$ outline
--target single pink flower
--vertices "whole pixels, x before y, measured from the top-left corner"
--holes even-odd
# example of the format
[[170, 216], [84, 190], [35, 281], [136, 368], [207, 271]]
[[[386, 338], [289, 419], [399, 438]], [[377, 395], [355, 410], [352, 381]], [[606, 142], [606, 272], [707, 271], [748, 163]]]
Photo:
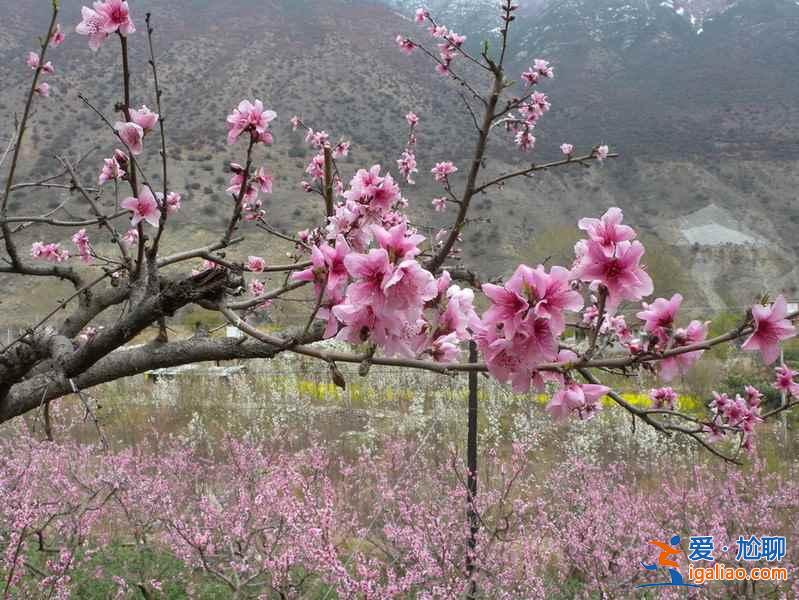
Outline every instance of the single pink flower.
[[436, 181], [440, 183], [446, 182], [449, 176], [458, 171], [457, 167], [450, 161], [444, 161], [436, 164], [431, 171]]
[[160, 211], [158, 203], [148, 186], [142, 186], [137, 197], [128, 197], [121, 202], [120, 206], [132, 212], [131, 225], [136, 226], [143, 220], [147, 222], [154, 227], [159, 227]]
[[50, 97], [50, 85], [46, 82], [42, 82], [36, 86], [34, 91], [38, 94], [43, 97]]
[[455, 333], [450, 333], [445, 335], [437, 337], [433, 342], [431, 346], [430, 353], [434, 361], [440, 363], [450, 363], [456, 361], [460, 352], [458, 344], [459, 341]]
[[432, 206], [436, 212], [445, 212], [447, 209], [447, 197], [440, 197], [432, 199]]
[[99, 330], [95, 327], [91, 326], [86, 326], [81, 332], [78, 336], [78, 339], [81, 344], [89, 343], [95, 339]]
[[93, 6], [95, 11], [103, 20], [101, 27], [103, 31], [107, 34], [113, 33], [119, 31], [120, 34], [125, 35], [134, 33], [136, 29], [130, 17], [128, 3], [122, 0], [106, 0], [103, 2], [95, 2]]
[[606, 145], [601, 145], [596, 148], [594, 154], [600, 162], [604, 161], [609, 155], [609, 147]]
[[84, 263], [89, 263], [93, 262], [94, 258], [91, 247], [90, 241], [85, 229], [81, 229], [73, 235], [71, 239], [78, 249], [79, 256]]
[[662, 298], [658, 298], [652, 304], [643, 303], [644, 310], [637, 313], [637, 317], [645, 322], [644, 330], [656, 337], [664, 344], [667, 342], [677, 314], [682, 302], [683, 298], [678, 292], [669, 300]]
[[414, 323], [421, 315], [425, 303], [436, 297], [437, 293], [437, 287], [435, 279], [430, 272], [422, 268], [417, 261], [410, 259], [400, 262], [390, 275], [383, 282], [383, 290], [386, 300], [385, 305], [387, 312], [404, 311], [408, 322]]
[[343, 236], [338, 236], [335, 247], [325, 243], [312, 247], [312, 266], [305, 270], [294, 273], [290, 279], [297, 281], [306, 281], [315, 283], [316, 293], [318, 294], [324, 284], [328, 296], [338, 296], [343, 290], [349, 278], [349, 274], [344, 259], [350, 254], [351, 250]]
[[332, 307], [331, 311], [333, 315], [338, 321], [344, 325], [338, 332], [336, 337], [340, 340], [353, 344], [360, 344], [369, 339], [369, 334], [374, 330], [378, 320], [372, 307], [368, 304], [363, 305], [343, 304], [339, 304]]
[[[446, 307], [437, 319], [435, 331], [438, 335], [454, 332], [459, 341], [467, 341], [471, 336], [467, 328], [478, 318], [474, 308], [474, 292], [470, 289], [462, 289], [456, 285], [450, 285], [446, 291]], [[437, 284], [439, 291], [442, 282], [438, 279]]]
[[[88, 36], [88, 40], [89, 46], [92, 51], [98, 50], [104, 40], [108, 37], [108, 33], [104, 29], [106, 21], [105, 17], [94, 10], [84, 6], [82, 8], [82, 21], [77, 25], [75, 30], [78, 34]], [[98, 3], [94, 3], [96, 7]]]
[[616, 243], [635, 239], [637, 235], [633, 228], [626, 225], [622, 225], [623, 217], [623, 213], [621, 209], [614, 207], [610, 207], [602, 217], [598, 219], [592, 218], [582, 218], [578, 223], [578, 228], [586, 232], [591, 240], [599, 244], [606, 250], [610, 252]]
[[51, 46], [54, 47], [60, 46], [63, 42], [65, 38], [65, 34], [62, 32], [60, 24], [56, 24], [56, 26], [51, 36], [50, 41]]
[[523, 83], [526, 87], [532, 86], [538, 83], [540, 76], [536, 70], [532, 69], [528, 69], [521, 74], [521, 78]]
[[[665, 381], [670, 381], [678, 375], [685, 375], [703, 354], [704, 349], [691, 352], [686, 352], [663, 359], [658, 364], [660, 378]], [[707, 324], [694, 320], [684, 329], [677, 329], [672, 338], [672, 349], [675, 349], [696, 344], [705, 340], [707, 336]]]
[[115, 157], [104, 159], [104, 164], [98, 179], [98, 184], [102, 185], [107, 182], [113, 180], [117, 181], [125, 177], [126, 173]]
[[166, 199], [166, 203], [167, 213], [171, 215], [179, 211], [181, 207], [182, 195], [176, 192], [168, 192]]
[[416, 46], [411, 40], [401, 35], [397, 35], [396, 42], [402, 52], [409, 55], [412, 53]]
[[228, 135], [228, 143], [231, 144], [245, 131], [249, 131], [258, 142], [271, 143], [271, 135], [267, 130], [271, 121], [275, 119], [277, 115], [273, 110], [265, 110], [262, 102], [256, 99], [252, 104], [249, 100], [242, 100], [239, 104], [227, 118], [229, 130]]
[[290, 120], [290, 122], [293, 131], [297, 131], [298, 128], [302, 125], [302, 121], [299, 116], [294, 115]]
[[574, 146], [571, 144], [565, 143], [560, 146], [560, 149], [563, 154], [567, 156], [571, 156], [572, 155], [574, 151]]
[[417, 126], [419, 122], [419, 118], [414, 112], [410, 112], [405, 115], [405, 117], [406, 121], [411, 128], [412, 126], [412, 128]]
[[248, 260], [246, 265], [248, 270], [252, 272], [263, 272], [266, 266], [266, 261], [264, 258], [256, 256], [249, 256]]
[[492, 326], [501, 325], [507, 337], [512, 337], [520, 326], [529, 308], [529, 303], [518, 292], [503, 286], [492, 284], [483, 284], [481, 289], [491, 302], [491, 306], [483, 315], [482, 320], [484, 324]]
[[652, 293], [653, 289], [653, 283], [650, 277], [639, 263], [645, 251], [643, 246], [637, 241], [632, 242], [622, 241], [615, 244], [612, 254], [608, 255], [602, 245], [592, 240], [587, 243], [587, 253], [581, 260], [576, 269], [575, 275], [581, 280], [589, 282], [597, 282], [605, 286], [608, 291], [608, 308], [614, 310], [622, 300], [638, 301]]
[[411, 259], [418, 255], [421, 251], [418, 246], [425, 239], [424, 236], [408, 231], [406, 223], [403, 222], [387, 230], [380, 226], [376, 225], [372, 227], [372, 232], [376, 242], [379, 246], [387, 251], [391, 262], [397, 264], [407, 259]]
[[793, 379], [799, 374], [783, 364], [775, 369], [776, 377], [774, 388], [782, 392], [784, 392], [792, 396], [799, 396], [799, 385]]
[[138, 244], [139, 240], [139, 235], [137, 229], [133, 228], [128, 230], [122, 237], [122, 242], [128, 246], [132, 246]]
[[515, 138], [515, 142], [521, 151], [526, 152], [532, 150], [535, 146], [536, 140], [535, 136], [532, 135], [529, 130], [525, 130], [517, 132]]
[[143, 150], [143, 140], [144, 132], [141, 126], [135, 123], [129, 122], [120, 122], [115, 123], [114, 127], [118, 134], [121, 140], [125, 143], [132, 155], [139, 155]]
[[142, 105], [140, 109], [131, 109], [130, 111], [131, 121], [138, 125], [146, 132], [153, 129], [159, 120], [159, 115], [149, 109], [146, 105]]
[[409, 184], [413, 185], [415, 182], [413, 179], [413, 173], [418, 172], [415, 154], [410, 149], [405, 149], [397, 162], [399, 171]]
[[400, 188], [389, 173], [384, 176], [380, 176], [381, 165], [374, 165], [369, 170], [359, 169], [349, 183], [350, 188], [343, 194], [346, 199], [356, 203], [367, 205], [370, 210], [381, 212], [388, 211], [394, 203], [400, 200]]
[[349, 154], [351, 146], [351, 142], [342, 140], [333, 148], [332, 156], [336, 159], [347, 157]]
[[663, 388], [651, 389], [649, 395], [652, 402], [652, 408], [659, 409], [674, 410], [678, 397], [677, 393], [670, 387], [661, 387]]
[[273, 189], [273, 176], [267, 173], [266, 169], [261, 166], [255, 174], [253, 181], [254, 185], [257, 185], [261, 192], [271, 194]]
[[[543, 266], [539, 265], [536, 269], [529, 271], [529, 277], [519, 291], [522, 295], [526, 295], [529, 302], [538, 315], [549, 319], [552, 323], [552, 330], [559, 336], [565, 329], [564, 311], [577, 312], [583, 308], [583, 296], [571, 287], [572, 273], [561, 266], [553, 266], [548, 274]], [[509, 286], [514, 285], [509, 281]]]
[[745, 395], [747, 402], [749, 406], [754, 408], [759, 406], [761, 403], [763, 398], [763, 394], [759, 390], [754, 387], [750, 385], [745, 385]]
[[429, 13], [427, 9], [422, 8], [418, 8], [415, 12], [415, 21], [418, 23], [424, 23], [429, 17]]
[[547, 78], [554, 78], [554, 69], [550, 65], [548, 61], [540, 59], [535, 59], [534, 62], [533, 69], [537, 71], [540, 76]]
[[772, 364], [779, 356], [780, 352], [779, 345], [780, 341], [796, 336], [796, 330], [789, 319], [785, 318], [787, 314], [787, 305], [783, 295], [779, 295], [771, 307], [756, 305], [752, 307], [752, 316], [754, 320], [754, 330], [752, 334], [742, 345], [742, 349], [750, 351], [760, 350], [766, 364]]
[[579, 384], [575, 382], [570, 382], [554, 394], [546, 409], [556, 420], [561, 420], [573, 413], [577, 413], [582, 419], [592, 418], [600, 408], [599, 400], [611, 390], [606, 386], [592, 384]]
[[347, 295], [349, 303], [357, 306], [370, 305], [377, 311], [382, 311], [385, 301], [384, 283], [391, 277], [393, 269], [387, 252], [383, 248], [370, 250], [367, 254], [351, 253], [344, 258], [344, 264], [349, 274], [355, 281], [348, 288]]

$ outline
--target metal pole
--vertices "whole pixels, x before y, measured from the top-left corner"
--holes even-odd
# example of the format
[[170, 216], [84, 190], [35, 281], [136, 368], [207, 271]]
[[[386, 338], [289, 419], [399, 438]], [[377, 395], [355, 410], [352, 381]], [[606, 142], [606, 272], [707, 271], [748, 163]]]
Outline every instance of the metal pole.
[[[467, 599], [472, 600], [476, 598], [477, 588], [474, 576], [475, 567], [474, 556], [476, 545], [476, 538], [479, 526], [478, 516], [474, 504], [477, 492], [477, 445], [478, 391], [478, 372], [470, 371], [468, 375], [468, 422], [467, 445], [467, 480], [468, 496], [467, 515], [470, 527], [470, 532], [467, 546], [466, 569], [470, 581]], [[478, 360], [476, 342], [471, 341], [469, 345], [469, 361], [474, 363]]]

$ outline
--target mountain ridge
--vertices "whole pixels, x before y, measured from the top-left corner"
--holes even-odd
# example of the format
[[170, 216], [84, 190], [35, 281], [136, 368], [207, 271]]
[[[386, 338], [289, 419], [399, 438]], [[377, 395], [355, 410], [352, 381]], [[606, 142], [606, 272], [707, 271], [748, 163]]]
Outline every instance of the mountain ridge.
[[[799, 248], [794, 232], [799, 219], [795, 190], [799, 189], [799, 83], [793, 71], [799, 52], [799, 4], [785, 0], [742, 0], [726, 5], [693, 2], [682, 13], [656, 0], [551, 0], [545, 4], [524, 4], [513, 33], [508, 75], [515, 77], [538, 56], [553, 61], [557, 77], [542, 88], [554, 105], [537, 130], [538, 143], [535, 155], [522, 155], [500, 134], [491, 149], [490, 172], [506, 172], [529, 160], [543, 161], [556, 156], [564, 140], [585, 148], [608, 142], [622, 157], [597, 169], [553, 172], [507, 186], [502, 195], [491, 193], [476, 202], [475, 223], [464, 234], [469, 245], [463, 260], [487, 278], [502, 275], [519, 261], [538, 262], [550, 255], [536, 241], [557, 230], [571, 243], [577, 238], [576, 219], [618, 205], [663, 253], [672, 253], [707, 289], [695, 302], [719, 306], [742, 293], [753, 297], [766, 289], [795, 294], [799, 278], [791, 265]], [[311, 153], [286, 123], [292, 114], [300, 114], [309, 124], [353, 141], [353, 157], [342, 164], [347, 171], [379, 162], [393, 171], [406, 137], [405, 112], [420, 113], [418, 186], [404, 186], [416, 221], [444, 227], [448, 218], [433, 212], [429, 201], [440, 192], [427, 174], [436, 160], [450, 159], [461, 165], [470, 159], [472, 126], [454, 89], [418, 53], [408, 58], [397, 50], [393, 37], [399, 32], [429, 41], [428, 33], [411, 21], [416, 3], [393, 0], [268, 1], [234, 0], [226, 4], [181, 0], [168, 3], [131, 0], [134, 17], [142, 32], [144, 12], [153, 11], [172, 166], [170, 181], [186, 198], [177, 222], [200, 241], [223, 220], [227, 205], [227, 162], [241, 160], [236, 148], [226, 146], [224, 117], [242, 97], [258, 97], [277, 110], [276, 143], [264, 160], [276, 175], [275, 195], [265, 206], [274, 225], [287, 232], [319, 224], [318, 205], [297, 186]], [[50, 175], [56, 151], [78, 156], [96, 146], [87, 164], [85, 182], [93, 183], [101, 157], [111, 155], [113, 140], [76, 97], [81, 91], [108, 115], [120, 95], [116, 47], [109, 43], [94, 55], [73, 31], [81, 3], [65, 2], [63, 19], [68, 41], [54, 53], [53, 97], [37, 106], [22, 176]], [[9, 131], [29, 72], [23, 60], [46, 20], [46, 3], [25, 0], [12, 10], [0, 6], [0, 20], [10, 25], [0, 32], [0, 132]], [[753, 249], [731, 243], [728, 248], [685, 245], [678, 219], [712, 204], [718, 205], [769, 243], [755, 249], [766, 279], [745, 266]], [[478, 46], [499, 13], [483, 10], [488, 3], [437, 3], [459, 9], [440, 19]], [[131, 40], [136, 103], [154, 105], [142, 37]], [[57, 205], [62, 198], [28, 190], [12, 199], [13, 209], [30, 214]], [[268, 252], [253, 245], [248, 251], [279, 256], [286, 248], [270, 245]], [[20, 291], [20, 301], [10, 311], [22, 311], [32, 290]], [[702, 13], [703, 32], [699, 35], [689, 16]], [[143, 167], [158, 172], [157, 155], [143, 160]], [[480, 7], [478, 20], [468, 9]]]

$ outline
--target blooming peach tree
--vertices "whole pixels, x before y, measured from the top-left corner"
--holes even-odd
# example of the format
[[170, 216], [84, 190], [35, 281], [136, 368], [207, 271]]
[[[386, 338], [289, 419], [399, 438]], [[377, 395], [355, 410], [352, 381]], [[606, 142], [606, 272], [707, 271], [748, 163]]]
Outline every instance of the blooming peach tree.
[[[26, 58], [33, 75], [22, 115], [0, 162], [6, 168], [0, 212], [4, 253], [0, 270], [9, 276], [66, 279], [75, 291], [0, 351], [0, 421], [9, 419], [100, 384], [153, 369], [211, 360], [271, 358], [281, 353], [296, 353], [324, 361], [336, 383], [345, 384], [338, 363], [359, 363], [361, 376], [368, 376], [371, 365], [401, 366], [451, 375], [461, 372], [484, 372], [519, 393], [551, 389], [548, 411], [556, 418], [591, 418], [601, 407], [600, 399], [607, 395], [623, 409], [665, 434], [682, 433], [727, 459], [752, 446], [756, 424], [793, 405], [799, 391], [792, 370], [780, 365], [776, 384], [791, 400], [772, 412], [761, 412], [761, 393], [750, 386], [744, 398], [716, 394], [702, 418], [675, 411], [673, 388], [654, 389], [651, 408], [634, 407], [597, 378], [604, 371], [633, 375], [642, 370], [656, 373], [665, 384], [687, 371], [709, 348], [742, 339], [744, 351], [758, 351], [767, 364], [777, 360], [780, 342], [796, 334], [784, 297], [756, 302], [733, 331], [711, 339], [702, 320], [680, 325], [681, 294], [658, 299], [643, 261], [646, 250], [617, 207], [578, 223], [585, 236], [576, 243], [573, 264], [561, 266], [518, 266], [506, 281], [483, 282], [459, 259], [461, 234], [483, 192], [499, 193], [505, 182], [541, 171], [582, 166], [615, 158], [606, 145], [560, 145], [561, 159], [547, 163], [530, 162], [515, 171], [489, 176], [489, 141], [496, 138], [529, 155], [536, 150], [536, 126], [551, 108], [541, 85], [554, 79], [554, 67], [540, 58], [521, 74], [509, 73], [506, 57], [517, 4], [502, 0], [497, 42], [471, 54], [460, 36], [420, 8], [415, 15], [422, 37], [397, 36], [400, 51], [432, 61], [437, 72], [457, 86], [475, 128], [474, 151], [466, 165], [442, 158], [422, 166], [417, 158], [417, 132], [425, 120], [409, 112], [407, 141], [393, 172], [380, 164], [346, 173], [341, 158], [351, 154], [350, 141], [337, 142], [296, 115], [289, 121], [315, 151], [300, 186], [319, 197], [319, 226], [288, 237], [270, 225], [267, 198], [273, 189], [273, 176], [262, 160], [264, 149], [276, 142], [270, 126], [279, 116], [259, 99], [244, 99], [227, 115], [228, 143], [241, 152], [241, 162], [230, 164], [229, 217], [216, 242], [166, 255], [161, 246], [181, 208], [181, 193], [170, 185], [165, 119], [149, 14], [143, 37], [150, 55], [155, 107], [140, 105], [131, 83], [128, 43], [141, 35], [127, 1], [106, 0], [82, 9], [82, 20], [73, 31], [88, 38], [88, 52], [107, 52], [116, 44], [121, 54], [121, 97], [113, 116], [81, 95], [88, 117], [101, 119], [118, 148], [95, 167], [96, 188], [85, 186], [74, 163], [60, 155], [58, 173], [38, 183], [16, 181], [33, 105], [55, 102], [46, 79], [56, 70], [50, 58], [64, 38], [57, 0], [41, 47]], [[165, 320], [190, 304], [216, 311], [246, 334], [247, 338], [205, 337], [169, 340]], [[453, 214], [449, 225], [427, 240], [407, 214], [414, 177], [432, 177], [442, 191], [431, 203], [437, 212]], [[305, 326], [266, 334], [250, 318], [301, 287], [313, 298]], [[14, 214], [10, 200], [18, 188], [69, 189], [75, 204], [67, 221], [50, 214]], [[294, 245], [289, 264], [274, 264], [259, 256], [238, 256], [235, 248], [245, 234]], [[160, 186], [156, 186], [139, 159], [143, 153], [160, 153]], [[132, 339], [154, 324], [164, 333], [152, 345], [126, 347]], [[618, 308], [624, 303], [641, 303], [636, 325], [628, 324]], [[264, 275], [284, 274], [283, 286], [266, 290]], [[27, 249], [20, 243], [23, 230], [37, 231], [39, 240]], [[352, 345], [350, 351], [333, 350], [320, 342], [333, 338]], [[581, 331], [586, 341], [569, 346], [566, 331]], [[479, 360], [465, 361], [463, 353], [472, 344], [479, 350]], [[479, 315], [474, 294], [484, 294], [488, 308]], [[738, 438], [731, 453], [713, 442]], [[114, 255], [98, 252], [99, 242], [113, 242]], [[124, 190], [118, 203], [109, 189]]]

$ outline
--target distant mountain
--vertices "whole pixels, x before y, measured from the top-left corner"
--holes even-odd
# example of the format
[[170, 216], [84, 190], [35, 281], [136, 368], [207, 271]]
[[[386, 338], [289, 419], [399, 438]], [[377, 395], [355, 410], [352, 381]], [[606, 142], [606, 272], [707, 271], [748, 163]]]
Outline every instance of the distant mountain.
[[[799, 4], [793, 0], [522, 0], [511, 39], [510, 73], [517, 76], [535, 57], [547, 58], [556, 66], [556, 79], [543, 86], [554, 105], [539, 127], [536, 161], [557, 155], [559, 143], [610, 143], [622, 158], [597, 169], [545, 174], [480, 199], [474, 225], [464, 233], [474, 248], [463, 259], [486, 275], [503, 274], [516, 260], [537, 261], [549, 256], [535, 242], [556, 231], [555, 241], [573, 242], [575, 218], [618, 204], [648, 237], [676, 256], [705, 290], [696, 301], [717, 306], [769, 289], [799, 290], [799, 274], [796, 270], [799, 172]], [[498, 0], [231, 0], [225, 3], [208, 0], [129, 0], [140, 31], [131, 44], [137, 103], [153, 104], [142, 35], [144, 12], [153, 11], [173, 165], [170, 180], [187, 198], [181, 220], [198, 240], [223, 218], [227, 205], [225, 164], [242, 156], [225, 143], [224, 116], [243, 97], [260, 97], [277, 110], [276, 143], [265, 160], [277, 176], [274, 200], [266, 207], [274, 224], [289, 232], [318, 223], [316, 201], [297, 188], [310, 154], [286, 123], [291, 114], [300, 114], [312, 124], [353, 140], [353, 154], [345, 169], [379, 163], [393, 168], [405, 141], [404, 113], [413, 109], [421, 115], [418, 186], [404, 190], [418, 219], [444, 225], [447, 219], [431, 212], [429, 201], [439, 191], [424, 174], [443, 155], [463, 165], [471, 151], [472, 126], [454, 89], [418, 54], [409, 58], [397, 51], [393, 36], [400, 31], [427, 38], [411, 20], [416, 7], [425, 3], [442, 23], [468, 36], [470, 48], [495, 38], [499, 20]], [[72, 33], [54, 55], [53, 97], [38, 107], [22, 174], [29, 178], [53, 172], [52, 154], [70, 149], [75, 156], [96, 146], [85, 178], [94, 180], [100, 159], [111, 152], [114, 142], [76, 97], [83, 92], [109, 115], [120, 96], [116, 50], [112, 40], [94, 55], [81, 37]], [[11, 129], [29, 70], [23, 59], [46, 23], [48, 3], [36, 0], [0, 4], [0, 139]], [[28, 190], [12, 199], [13, 209], [27, 213], [58, 205], [58, 197]], [[498, 143], [490, 170], [501, 171], [530, 158]], [[79, 19], [80, 1], [64, 1], [62, 23], [69, 32]], [[697, 214], [712, 236], [706, 239], [683, 221], [686, 215]], [[158, 172], [156, 155], [145, 167]], [[745, 242], [766, 239], [766, 245]]]

